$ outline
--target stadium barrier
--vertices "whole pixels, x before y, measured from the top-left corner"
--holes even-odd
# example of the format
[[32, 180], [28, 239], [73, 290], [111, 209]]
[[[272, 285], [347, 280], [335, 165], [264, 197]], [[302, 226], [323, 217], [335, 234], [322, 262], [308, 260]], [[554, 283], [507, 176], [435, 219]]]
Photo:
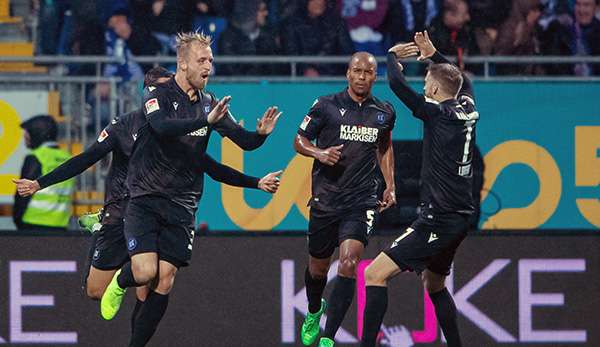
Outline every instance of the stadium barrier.
[[[459, 322], [466, 346], [487, 347], [525, 347], [600, 346], [600, 334], [595, 317], [600, 310], [600, 301], [596, 299], [600, 288], [600, 236], [571, 231], [572, 236], [533, 235], [516, 231], [507, 236], [495, 233], [469, 236], [458, 251], [453, 272], [446, 282], [457, 303]], [[307, 258], [305, 237], [284, 236], [280, 237], [196, 237], [192, 264], [178, 273], [167, 314], [150, 346], [187, 346], [238, 347], [301, 346], [298, 334], [306, 304], [303, 279]], [[3, 231], [0, 240], [0, 344], [48, 346], [92, 346], [125, 345], [128, 337], [130, 315], [134, 293], [127, 294], [126, 304], [113, 322], [100, 319], [98, 303], [88, 300], [80, 289], [89, 239], [81, 236], [25, 236]], [[405, 273], [390, 281], [390, 303], [384, 327], [397, 327], [391, 347], [444, 346], [432, 305], [414, 274]], [[359, 336], [365, 296], [363, 273], [371, 258], [393, 241], [394, 237], [373, 236], [364, 259], [359, 265], [356, 297], [337, 336], [339, 347], [355, 346]], [[334, 276], [335, 262], [328, 278]]]

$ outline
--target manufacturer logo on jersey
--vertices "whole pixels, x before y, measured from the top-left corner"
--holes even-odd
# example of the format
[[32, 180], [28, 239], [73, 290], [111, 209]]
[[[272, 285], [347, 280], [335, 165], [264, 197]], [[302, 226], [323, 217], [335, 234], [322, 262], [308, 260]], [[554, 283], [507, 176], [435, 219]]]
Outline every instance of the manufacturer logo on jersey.
[[97, 249], [95, 249], [93, 256], [93, 260], [97, 260], [98, 259], [100, 255], [100, 251]]
[[377, 141], [378, 133], [379, 130], [376, 128], [362, 126], [340, 125], [340, 139], [345, 140], [362, 142], [373, 143]]
[[128, 248], [129, 252], [130, 251], [134, 250], [137, 246], [137, 242], [136, 239], [132, 238], [130, 239], [129, 239], [127, 244]]
[[192, 132], [187, 135], [192, 136], [205, 136], [207, 135], [208, 127], [206, 126]]
[[340, 108], [339, 111], [342, 117], [345, 115], [346, 111], [346, 109], [344, 108]]
[[439, 239], [439, 238], [436, 233], [431, 233], [428, 240], [428, 243], [430, 243]]
[[385, 115], [382, 113], [378, 113], [377, 116], [377, 121], [379, 124], [383, 124], [385, 121]]
[[311, 120], [311, 117], [307, 115], [308, 116], [305, 116], [301, 124], [300, 125], [300, 129], [303, 129], [301, 130], [306, 131], [306, 129]]
[[99, 136], [97, 140], [99, 143], [103, 142], [109, 135], [107, 131], [105, 130], [107, 129], [103, 129]]
[[136, 133], [132, 134], [132, 137], [134, 141], [136, 141], [138, 136], [138, 135], [139, 134]]
[[157, 88], [153, 86], [149, 86], [148, 89], [151, 93], [153, 91]]
[[173, 102], [173, 106], [176, 111], [178, 107], [178, 103], [177, 102]]
[[160, 109], [158, 101], [156, 98], [154, 98], [149, 100], [145, 102], [146, 113], [149, 114], [153, 112], [157, 111]]
[[115, 117], [115, 118], [111, 120], [111, 124], [113, 125], [117, 123], [118, 121], [118, 117]]

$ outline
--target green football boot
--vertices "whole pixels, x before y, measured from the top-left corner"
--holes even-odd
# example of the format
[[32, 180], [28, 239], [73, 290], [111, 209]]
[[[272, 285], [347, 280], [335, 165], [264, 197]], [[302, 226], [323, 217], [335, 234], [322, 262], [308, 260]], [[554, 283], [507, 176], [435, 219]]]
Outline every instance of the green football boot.
[[331, 338], [322, 337], [319, 342], [319, 343], [318, 347], [333, 347], [334, 345], [334, 340], [330, 339]]
[[102, 297], [100, 305], [101, 307], [101, 313], [102, 317], [106, 320], [110, 320], [114, 318], [118, 311], [122, 303], [126, 289], [120, 287], [117, 282], [117, 278], [121, 271], [122, 270], [118, 270], [113, 277]]
[[306, 346], [312, 345], [316, 340], [319, 334], [320, 328], [320, 319], [322, 315], [326, 310], [327, 304], [325, 300], [321, 298], [321, 307], [319, 311], [315, 313], [308, 312], [306, 317], [302, 325], [301, 334], [302, 343]]
[[101, 211], [94, 213], [87, 213], [83, 215], [78, 218], [78, 225], [82, 228], [86, 230], [91, 234], [95, 233], [96, 231], [100, 230], [101, 226], [100, 220], [101, 216]]

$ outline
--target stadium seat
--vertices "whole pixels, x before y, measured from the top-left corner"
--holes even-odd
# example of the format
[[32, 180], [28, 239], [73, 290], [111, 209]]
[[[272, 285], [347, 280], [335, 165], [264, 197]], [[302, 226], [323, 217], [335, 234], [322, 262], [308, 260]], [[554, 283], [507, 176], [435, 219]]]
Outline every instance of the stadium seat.
[[[0, 42], [0, 56], [33, 56], [33, 52], [34, 48], [32, 43], [28, 42]], [[30, 62], [10, 62], [8, 63], [0, 63], [0, 72], [10, 72], [33, 73], [47, 73], [47, 67], [35, 66]]]
[[20, 23], [23, 21], [21, 17], [11, 17], [10, 14], [10, 1], [8, 0], [0, 0], [0, 24], [9, 24]]

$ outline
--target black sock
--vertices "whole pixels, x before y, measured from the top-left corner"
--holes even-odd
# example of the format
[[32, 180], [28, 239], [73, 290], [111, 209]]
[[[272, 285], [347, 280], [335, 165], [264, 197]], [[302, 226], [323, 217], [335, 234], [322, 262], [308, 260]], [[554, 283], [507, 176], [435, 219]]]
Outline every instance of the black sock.
[[135, 322], [137, 318], [137, 316], [140, 310], [144, 303], [144, 301], [140, 301], [140, 300], [136, 298], [136, 303], [131, 316], [131, 334], [133, 335], [134, 332]]
[[444, 290], [438, 292], [429, 294], [431, 300], [434, 305], [437, 318], [446, 339], [448, 347], [461, 347], [462, 345], [457, 324], [456, 307], [454, 301], [446, 288], [442, 289]]
[[329, 305], [327, 309], [327, 316], [326, 327], [322, 336], [334, 339], [336, 333], [344, 319], [346, 313], [354, 298], [356, 280], [352, 278], [344, 277], [338, 275], [332, 292], [330, 296]]
[[321, 302], [322, 294], [327, 283], [327, 278], [313, 278], [307, 268], [305, 272], [305, 281], [306, 291], [308, 302], [308, 309], [310, 313], [315, 313], [319, 311], [321, 307]]
[[365, 309], [361, 342], [360, 347], [375, 347], [377, 337], [387, 308], [388, 300], [387, 287], [373, 286], [366, 286], [366, 304]]
[[121, 269], [121, 273], [118, 275], [117, 280], [118, 285], [122, 288], [137, 287], [141, 285], [137, 284], [133, 275], [131, 267], [131, 262], [126, 262]]
[[141, 307], [140, 311], [136, 319], [133, 334], [129, 346], [132, 347], [145, 346], [155, 332], [159, 323], [161, 320], [167, 308], [168, 304], [169, 295], [164, 295], [157, 293], [154, 291], [150, 291], [144, 303]]
[[86, 260], [85, 269], [83, 276], [83, 281], [82, 279], [84, 293], [87, 289], [87, 279], [89, 275], [91, 264], [92, 266], [93, 258], [96, 248], [96, 243], [99, 236], [99, 232], [97, 232], [92, 234], [90, 238], [90, 245], [87, 256]]

